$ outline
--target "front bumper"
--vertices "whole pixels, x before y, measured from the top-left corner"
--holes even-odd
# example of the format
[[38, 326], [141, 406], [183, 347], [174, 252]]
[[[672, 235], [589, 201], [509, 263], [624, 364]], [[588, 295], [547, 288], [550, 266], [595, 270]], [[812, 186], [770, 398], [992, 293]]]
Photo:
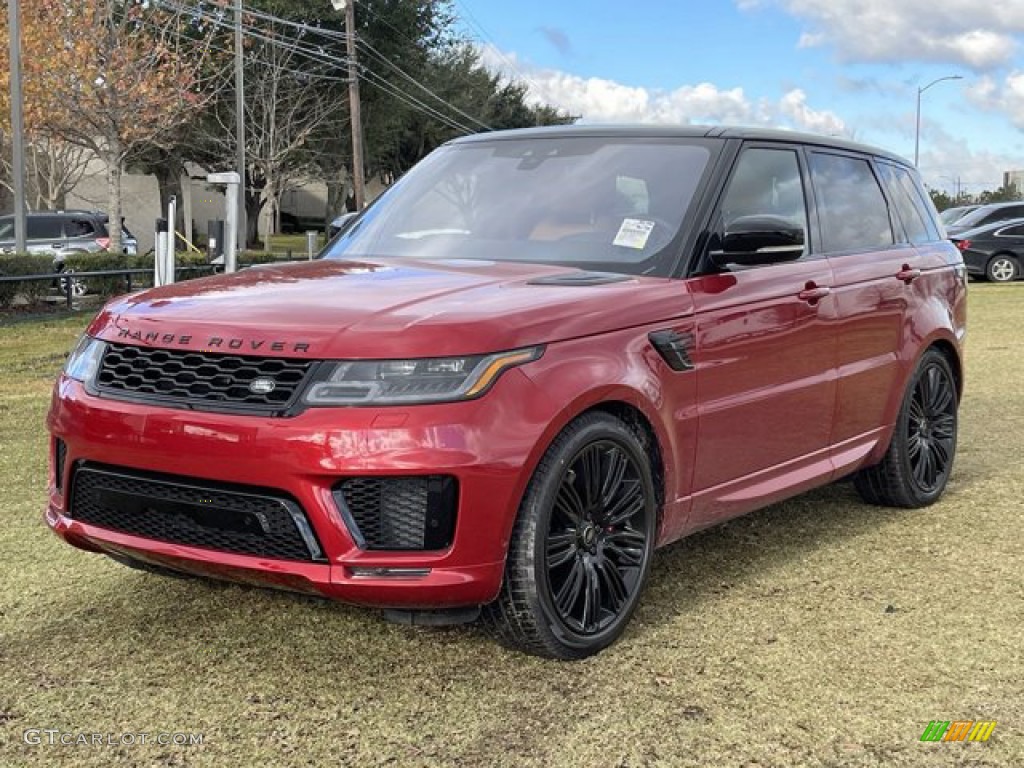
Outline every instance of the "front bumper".
[[[518, 369], [506, 372], [487, 396], [470, 402], [414, 407], [310, 409], [290, 419], [179, 410], [92, 396], [78, 382], [62, 377], [56, 384], [48, 424], [53, 437], [64, 442], [59, 462], [52, 451], [46, 524], [72, 546], [197, 574], [318, 594], [345, 602], [382, 607], [429, 609], [479, 605], [494, 599], [500, 587], [510, 531], [543, 434], [552, 417], [548, 401]], [[99, 466], [235, 486], [266, 488], [294, 500], [302, 509], [323, 551], [317, 561], [280, 559], [158, 540], [85, 522], [72, 516], [69, 502], [76, 467]], [[359, 536], [350, 529], [331, 492], [348, 478], [436, 475], [454, 476], [459, 489], [454, 532], [450, 546], [438, 551], [382, 551], [361, 548]]]

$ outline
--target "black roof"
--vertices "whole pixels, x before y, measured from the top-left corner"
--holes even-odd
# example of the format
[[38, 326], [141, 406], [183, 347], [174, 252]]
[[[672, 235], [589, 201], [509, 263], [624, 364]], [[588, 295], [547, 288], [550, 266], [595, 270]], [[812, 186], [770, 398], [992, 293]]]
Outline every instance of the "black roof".
[[455, 139], [451, 142], [455, 144], [536, 138], [586, 137], [615, 138], [710, 138], [775, 141], [781, 141], [862, 152], [886, 158], [904, 165], [911, 165], [908, 160], [890, 151], [840, 138], [780, 129], [742, 126], [671, 125], [607, 125], [596, 124], [592, 125], [569, 125], [540, 127], [478, 133]]

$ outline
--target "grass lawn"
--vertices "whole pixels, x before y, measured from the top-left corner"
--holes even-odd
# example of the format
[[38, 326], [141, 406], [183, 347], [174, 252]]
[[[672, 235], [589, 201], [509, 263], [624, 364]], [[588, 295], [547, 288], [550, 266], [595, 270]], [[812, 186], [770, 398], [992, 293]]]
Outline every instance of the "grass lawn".
[[[272, 591], [165, 578], [141, 573], [60, 543], [43, 524], [47, 437], [43, 425], [52, 380], [87, 317], [0, 323], [0, 766], [517, 766], [730, 766], [752, 768], [803, 766], [959, 766], [1020, 768], [1024, 763], [1024, 547], [1024, 397], [1024, 285], [971, 285], [966, 393], [956, 471], [945, 498], [931, 508], [908, 512], [866, 507], [847, 483], [827, 488], [699, 534], [660, 552], [643, 602], [623, 640], [596, 658], [572, 665], [539, 660], [502, 649], [473, 628], [423, 630], [386, 624], [374, 612]], [[200, 746], [31, 746], [22, 742], [25, 729], [56, 729], [77, 734], [202, 733]], [[930, 720], [998, 720], [988, 744], [920, 743], [919, 738]]]

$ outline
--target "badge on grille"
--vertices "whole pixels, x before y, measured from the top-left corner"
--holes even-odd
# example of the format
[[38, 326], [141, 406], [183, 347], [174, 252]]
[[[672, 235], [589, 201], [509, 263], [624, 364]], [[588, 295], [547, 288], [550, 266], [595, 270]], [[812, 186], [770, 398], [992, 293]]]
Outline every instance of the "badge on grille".
[[274, 391], [276, 387], [276, 385], [274, 381], [268, 378], [256, 378], [248, 386], [251, 393], [261, 395], [268, 394]]

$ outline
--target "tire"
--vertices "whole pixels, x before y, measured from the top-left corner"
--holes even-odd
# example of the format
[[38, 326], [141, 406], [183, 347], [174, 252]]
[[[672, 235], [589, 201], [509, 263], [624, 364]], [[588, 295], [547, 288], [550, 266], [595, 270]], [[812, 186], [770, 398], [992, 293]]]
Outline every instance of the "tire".
[[932, 504], [941, 496], [947, 484], [955, 456], [958, 421], [958, 394], [954, 376], [947, 358], [933, 347], [925, 352], [907, 386], [889, 447], [880, 464], [862, 470], [855, 475], [854, 484], [863, 499], [871, 504], [908, 508], [918, 508]]
[[71, 281], [71, 293], [74, 298], [80, 298], [88, 293], [88, 287], [85, 281], [74, 276], [74, 270], [70, 269], [61, 269], [60, 276], [58, 282], [60, 292], [66, 296], [67, 290], [67, 282]]
[[1017, 279], [1020, 273], [1020, 268], [1016, 259], [1008, 254], [997, 254], [988, 263], [986, 267], [986, 276], [989, 281], [994, 282], [1010, 282]]
[[483, 608], [482, 622], [501, 643], [534, 655], [565, 660], [583, 659], [602, 650], [620, 637], [635, 609], [649, 573], [657, 526], [656, 492], [643, 436], [615, 417], [602, 413], [590, 413], [575, 420], [556, 437], [535, 471], [520, 506], [511, 537], [502, 587], [496, 600]]

